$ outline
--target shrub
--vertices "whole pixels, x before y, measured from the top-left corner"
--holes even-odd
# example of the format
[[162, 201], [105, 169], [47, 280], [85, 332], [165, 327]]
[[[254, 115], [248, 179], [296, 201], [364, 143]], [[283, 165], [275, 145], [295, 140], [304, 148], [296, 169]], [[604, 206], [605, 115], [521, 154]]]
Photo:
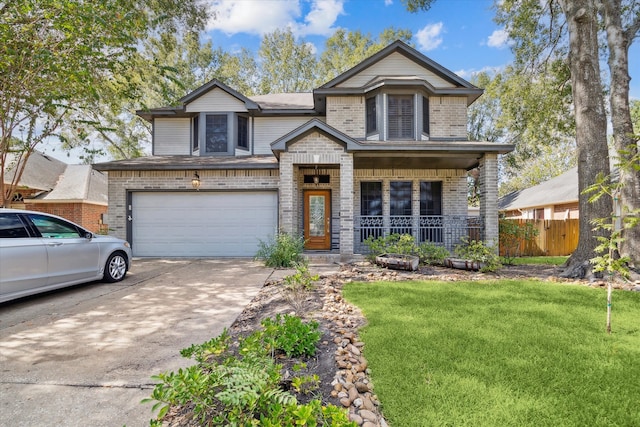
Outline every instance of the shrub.
[[259, 249], [255, 259], [262, 259], [267, 267], [293, 267], [294, 264], [303, 262], [304, 238], [300, 236], [295, 236], [284, 233], [280, 233], [266, 242], [261, 240], [259, 242]]
[[520, 256], [520, 247], [522, 242], [527, 242], [533, 240], [539, 233], [538, 229], [535, 228], [534, 224], [527, 222], [521, 223], [517, 220], [501, 219], [499, 222], [499, 239], [500, 249], [507, 264], [512, 265], [515, 257]]
[[482, 241], [471, 240], [470, 242], [468, 238], [462, 238], [463, 244], [456, 246], [454, 252], [460, 258], [480, 263], [484, 265], [480, 270], [484, 272], [492, 272], [498, 270], [501, 266], [500, 259], [493, 247], [486, 246]]
[[315, 354], [316, 350], [316, 345], [320, 338], [319, 324], [315, 321], [304, 323], [298, 316], [284, 315], [277, 314], [274, 320], [270, 318], [264, 319], [261, 323], [264, 328], [263, 337], [264, 344], [270, 344], [274, 349], [285, 353], [288, 357], [311, 356]]
[[284, 283], [282, 292], [285, 300], [291, 305], [297, 315], [302, 315], [305, 309], [307, 298], [313, 287], [313, 283], [319, 279], [319, 275], [312, 275], [309, 271], [307, 263], [299, 263], [294, 265], [296, 270], [294, 274], [286, 276], [283, 279]]
[[369, 253], [366, 257], [373, 263], [376, 256], [384, 253], [388, 253], [418, 256], [422, 264], [440, 264], [450, 255], [447, 249], [430, 242], [425, 242], [418, 244], [413, 236], [409, 234], [389, 234], [391, 235], [375, 238], [371, 236], [364, 241], [368, 249]]

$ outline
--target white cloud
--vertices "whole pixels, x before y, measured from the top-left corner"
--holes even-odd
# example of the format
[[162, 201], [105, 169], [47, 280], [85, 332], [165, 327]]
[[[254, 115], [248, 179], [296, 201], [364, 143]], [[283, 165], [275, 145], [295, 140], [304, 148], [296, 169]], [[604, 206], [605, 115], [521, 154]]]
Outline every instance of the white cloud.
[[318, 35], [329, 36], [336, 30], [333, 26], [339, 15], [344, 14], [343, 4], [345, 0], [313, 0], [310, 12], [304, 17], [304, 24], [298, 26], [296, 33], [301, 36], [310, 35]]
[[389, 6], [393, 4], [393, 0], [385, 0], [384, 2], [385, 6]]
[[426, 26], [422, 29], [417, 32], [415, 36], [417, 40], [418, 44], [420, 50], [425, 51], [429, 51], [437, 48], [441, 44], [443, 40], [441, 36], [443, 32], [443, 22], [439, 22], [434, 24], [430, 24]]
[[467, 80], [471, 79], [476, 75], [480, 73], [488, 73], [489, 75], [493, 75], [504, 70], [505, 66], [486, 66], [480, 69], [463, 69], [454, 71], [455, 74]]
[[488, 37], [487, 46], [501, 49], [507, 47], [509, 44], [509, 39], [508, 32], [503, 29], [499, 29], [501, 30], [496, 30]]
[[314, 35], [331, 35], [335, 30], [334, 23], [339, 15], [344, 14], [343, 4], [345, 0], [312, 0], [309, 13], [303, 17], [301, 4], [303, 0], [215, 0], [211, 6], [211, 10], [215, 12], [215, 19], [210, 20], [208, 30], [219, 30], [230, 35], [241, 33], [255, 34], [260, 36], [278, 29], [291, 28], [295, 35], [299, 36]]

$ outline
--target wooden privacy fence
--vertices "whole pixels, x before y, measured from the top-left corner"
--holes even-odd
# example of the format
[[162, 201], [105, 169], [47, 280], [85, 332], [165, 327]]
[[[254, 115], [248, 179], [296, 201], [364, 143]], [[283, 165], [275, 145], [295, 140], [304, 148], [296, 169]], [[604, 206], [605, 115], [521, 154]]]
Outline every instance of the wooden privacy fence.
[[[517, 219], [518, 224], [531, 223], [538, 231], [538, 235], [530, 241], [520, 242], [519, 256], [562, 256], [569, 255], [577, 248], [579, 233], [579, 219], [555, 220], [543, 220]], [[500, 247], [500, 255], [504, 255], [504, 248]]]

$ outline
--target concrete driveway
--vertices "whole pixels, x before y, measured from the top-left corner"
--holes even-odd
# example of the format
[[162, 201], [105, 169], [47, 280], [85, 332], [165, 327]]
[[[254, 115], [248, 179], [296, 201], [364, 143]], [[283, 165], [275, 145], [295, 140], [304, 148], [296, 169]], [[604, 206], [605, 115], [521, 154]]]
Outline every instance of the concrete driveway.
[[232, 323], [274, 271], [248, 259], [157, 260], [141, 259], [134, 261], [132, 269], [125, 280], [115, 284], [93, 283], [0, 306], [0, 426], [148, 426], [152, 416], [150, 404], [140, 405], [139, 401], [149, 396], [153, 386], [150, 375], [194, 364], [179, 355], [179, 350], [195, 343], [201, 343], [219, 334]]

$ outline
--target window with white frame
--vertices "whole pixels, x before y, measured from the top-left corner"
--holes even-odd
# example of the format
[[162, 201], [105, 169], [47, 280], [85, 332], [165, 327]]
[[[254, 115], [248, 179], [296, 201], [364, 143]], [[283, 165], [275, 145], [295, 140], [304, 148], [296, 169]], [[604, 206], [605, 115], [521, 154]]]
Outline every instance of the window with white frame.
[[[419, 140], [429, 136], [429, 99], [425, 94], [395, 93], [380, 93], [365, 99], [365, 120], [366, 134], [368, 138], [384, 140]], [[374, 134], [379, 134], [377, 139]]]
[[387, 119], [388, 131], [388, 139], [415, 139], [414, 132], [414, 125], [415, 117], [413, 95], [388, 95]]

